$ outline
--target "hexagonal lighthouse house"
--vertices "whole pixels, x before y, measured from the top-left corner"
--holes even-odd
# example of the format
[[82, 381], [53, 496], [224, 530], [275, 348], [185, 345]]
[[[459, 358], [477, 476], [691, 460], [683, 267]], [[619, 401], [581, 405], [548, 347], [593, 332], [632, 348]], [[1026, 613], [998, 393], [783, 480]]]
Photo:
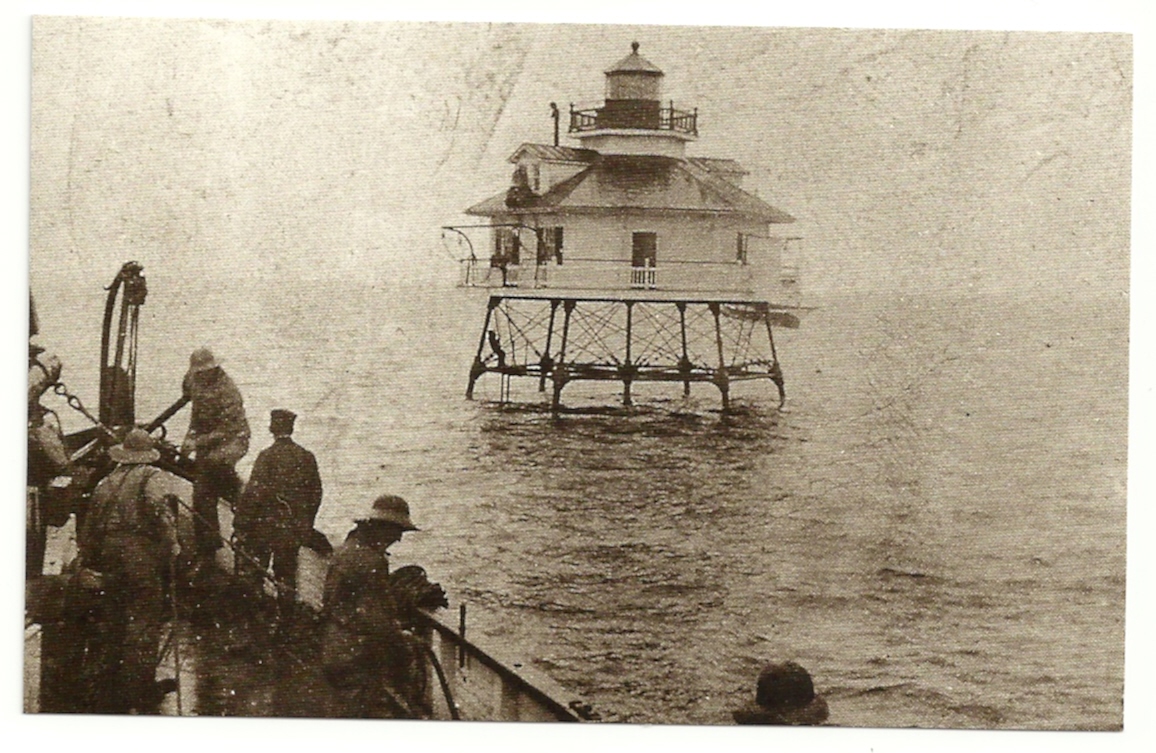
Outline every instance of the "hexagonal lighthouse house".
[[[741, 187], [745, 171], [735, 160], [687, 156], [687, 146], [698, 136], [698, 113], [662, 100], [663, 71], [642, 57], [635, 42], [631, 53], [606, 72], [606, 95], [601, 107], [569, 109], [569, 136], [581, 143], [579, 148], [558, 145], [560, 113], [554, 103], [554, 144], [523, 143], [508, 160], [515, 165], [511, 186], [465, 211], [486, 220], [484, 242], [470, 243], [471, 257], [463, 260], [461, 285], [492, 289], [466, 394], [472, 398], [476, 381], [488, 374], [501, 375], [503, 401], [515, 376], [537, 379], [540, 391], [552, 384], [554, 410], [559, 411], [565, 385], [578, 380], [612, 380], [623, 384], [623, 402], [630, 406], [633, 385], [644, 382], [681, 382], [687, 396], [694, 382], [708, 382], [720, 389], [724, 411], [730, 408], [730, 386], [737, 381], [763, 379], [776, 384], [780, 405], [786, 395], [774, 340], [774, 327], [798, 327], [796, 269], [782, 258], [796, 238], [776, 229], [795, 220]], [[468, 235], [465, 228], [445, 228], [446, 232]]]

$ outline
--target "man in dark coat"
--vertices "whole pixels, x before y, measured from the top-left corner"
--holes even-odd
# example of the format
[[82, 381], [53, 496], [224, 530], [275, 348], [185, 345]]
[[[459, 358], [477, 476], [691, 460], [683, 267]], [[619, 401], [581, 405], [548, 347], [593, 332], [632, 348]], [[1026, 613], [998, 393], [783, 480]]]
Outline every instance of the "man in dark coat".
[[322, 485], [315, 456], [292, 440], [296, 415], [289, 410], [272, 410], [269, 429], [275, 442], [259, 454], [251, 473], [249, 481], [235, 508], [234, 527], [244, 553], [256, 559], [255, 564], [246, 558], [239, 560], [238, 569], [250, 579], [252, 588], [261, 589], [263, 575], [271, 560], [280, 598], [291, 604], [294, 597], [298, 551], [313, 529], [314, 520], [322, 499]]
[[193, 505], [196, 515], [194, 527], [198, 557], [210, 557], [221, 546], [217, 502], [218, 498], [235, 499], [241, 483], [235, 471], [235, 465], [249, 450], [250, 428], [245, 414], [242, 396], [231, 378], [225, 372], [208, 348], [198, 348], [190, 356], [190, 368], [183, 381], [183, 393], [192, 403], [192, 412], [188, 432], [181, 448], [181, 454], [186, 457], [195, 455], [195, 475]]
[[[418, 530], [410, 518], [408, 503], [396, 495], [382, 495], [375, 500], [368, 518], [360, 519], [334, 554], [324, 587], [322, 669], [340, 701], [343, 716], [358, 718], [417, 718], [428, 712], [422, 706], [426, 680], [424, 658], [406, 631], [411, 625], [407, 611], [409, 602], [419, 605], [437, 606], [446, 604], [444, 590], [420, 576], [421, 583], [402, 588], [390, 578], [388, 547], [400, 540], [405, 532]], [[412, 593], [418, 594], [416, 601], [408, 595]]]
[[94, 490], [90, 508], [78, 535], [79, 565], [101, 584], [102, 593], [96, 616], [96, 650], [89, 655], [96, 658], [96, 711], [107, 713], [154, 713], [163, 693], [156, 677], [164, 599], [164, 579], [180, 550], [175, 523], [175, 512], [168, 498], [174, 478], [149, 464], [160, 457], [146, 431], [133, 428], [122, 443], [109, 449], [108, 456], [119, 464]]

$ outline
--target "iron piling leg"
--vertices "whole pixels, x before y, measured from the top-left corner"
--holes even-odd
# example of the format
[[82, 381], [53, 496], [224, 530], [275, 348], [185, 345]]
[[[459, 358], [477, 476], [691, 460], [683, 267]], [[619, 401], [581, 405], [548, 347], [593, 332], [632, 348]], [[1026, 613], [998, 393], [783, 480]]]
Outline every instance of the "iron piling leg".
[[684, 397], [690, 397], [690, 384], [689, 375], [691, 364], [688, 355], [687, 337], [686, 328], [686, 303], [680, 301], [676, 305], [679, 312], [681, 336], [681, 342], [682, 352], [679, 367], [684, 376], [683, 382], [684, 390]]
[[554, 388], [552, 406], [552, 413], [556, 418], [560, 409], [560, 396], [566, 382], [565, 356], [572, 313], [577, 303], [573, 300], [567, 300], [563, 302], [564, 318], [562, 336], [562, 341], [556, 365], [552, 372]]
[[624, 389], [623, 404], [628, 407], [632, 405], [631, 388], [633, 369], [633, 365], [631, 361], [632, 337], [632, 316], [633, 302], [627, 300], [626, 305], [627, 316], [626, 327], [626, 347], [625, 360], [621, 370], [623, 377]]
[[472, 401], [475, 382], [487, 370], [482, 358], [482, 354], [486, 341], [493, 310], [499, 305], [502, 299], [493, 295], [489, 301], [476, 355], [470, 371], [468, 385], [465, 398]]
[[718, 303], [710, 303], [709, 307], [714, 319], [719, 363], [715, 378], [715, 382], [720, 390], [722, 398], [722, 408], [724, 412], [729, 411], [729, 382], [724, 357], [720, 318], [720, 307]]
[[785, 388], [784, 379], [778, 359], [774, 340], [769, 308], [764, 308], [764, 318], [771, 350], [772, 359], [772, 363], [769, 377], [776, 385], [779, 395], [779, 406], [781, 409], [785, 402]]
[[557, 298], [550, 301], [551, 308], [548, 326], [547, 337], [544, 351], [540, 363], [540, 369], [539, 392], [544, 392], [547, 375], [552, 369], [553, 363], [550, 354], [551, 344], [555, 321], [556, 311], [560, 301]]

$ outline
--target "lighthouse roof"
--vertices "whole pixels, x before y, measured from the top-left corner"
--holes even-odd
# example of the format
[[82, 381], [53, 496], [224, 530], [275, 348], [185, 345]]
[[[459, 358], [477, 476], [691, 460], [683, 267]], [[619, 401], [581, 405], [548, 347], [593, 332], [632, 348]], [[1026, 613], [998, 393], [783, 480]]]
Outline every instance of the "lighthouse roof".
[[604, 72], [607, 75], [630, 73], [639, 73], [649, 75], [660, 76], [664, 75], [662, 70], [638, 54], [639, 44], [635, 41], [632, 45], [632, 53]]
[[545, 161], [554, 162], [587, 163], [593, 162], [598, 155], [595, 150], [530, 143], [523, 143], [507, 160], [512, 163], [516, 163], [523, 155]]
[[751, 174], [741, 164], [732, 159], [700, 157], [690, 157], [686, 160], [693, 165], [704, 169], [709, 172], [724, 176], [730, 175], [735, 176], [743, 176]]
[[696, 165], [687, 160], [662, 156], [600, 155], [592, 164], [574, 176], [557, 184], [541, 195], [524, 197], [515, 206], [508, 203], [508, 192], [503, 192], [468, 209], [466, 213], [477, 216], [492, 216], [512, 213], [543, 214], [564, 211], [587, 212], [633, 210], [659, 210], [741, 215], [772, 223], [786, 223], [795, 221], [792, 216], [770, 205], [702, 166]]

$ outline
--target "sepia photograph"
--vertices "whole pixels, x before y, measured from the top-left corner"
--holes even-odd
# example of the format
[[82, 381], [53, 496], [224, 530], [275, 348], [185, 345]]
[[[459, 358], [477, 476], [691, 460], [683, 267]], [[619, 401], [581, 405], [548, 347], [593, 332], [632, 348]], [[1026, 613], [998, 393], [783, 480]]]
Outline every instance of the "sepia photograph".
[[211, 17], [190, 6], [180, 16], [43, 14], [29, 16], [28, 339], [22, 714], [63, 719], [148, 716], [387, 720], [449, 721], [806, 728], [737, 738], [781, 747], [821, 728], [1084, 732], [1084, 745], [1124, 729], [1133, 191], [1133, 35], [1124, 30], [960, 29], [676, 22], [655, 11], [643, 21], [456, 19]]

